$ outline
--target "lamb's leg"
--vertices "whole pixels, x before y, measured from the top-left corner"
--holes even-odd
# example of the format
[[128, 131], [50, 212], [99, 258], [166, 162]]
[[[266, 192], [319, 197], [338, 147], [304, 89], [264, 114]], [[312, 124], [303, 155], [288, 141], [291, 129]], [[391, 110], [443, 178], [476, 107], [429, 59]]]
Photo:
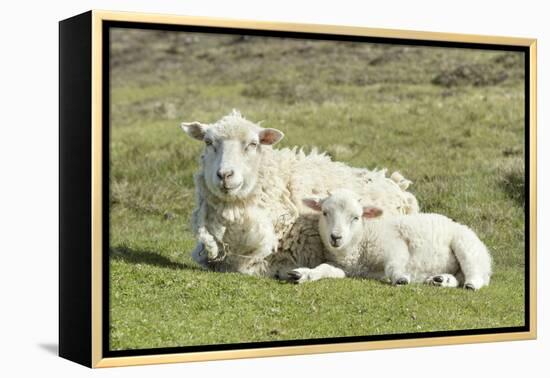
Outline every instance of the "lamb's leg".
[[456, 233], [451, 242], [451, 248], [460, 265], [461, 271], [464, 276], [464, 288], [472, 290], [477, 290], [484, 286], [489, 284], [491, 272], [491, 258], [485, 246], [473, 231], [467, 227], [460, 225], [457, 229]]
[[344, 278], [346, 275], [342, 269], [338, 268], [326, 263], [324, 263], [312, 269], [308, 268], [300, 268], [294, 269], [287, 273], [289, 281], [295, 283], [302, 283], [319, 280], [325, 278]]
[[407, 245], [403, 240], [398, 239], [392, 242], [385, 242], [384, 248], [385, 250], [385, 264], [384, 269], [386, 277], [388, 277], [393, 285], [405, 285], [411, 283], [411, 274], [406, 271], [410, 256]]
[[444, 287], [457, 287], [459, 286], [459, 282], [457, 278], [453, 275], [451, 274], [444, 273], [442, 274], [433, 275], [429, 277], [425, 280], [426, 284], [435, 286]]

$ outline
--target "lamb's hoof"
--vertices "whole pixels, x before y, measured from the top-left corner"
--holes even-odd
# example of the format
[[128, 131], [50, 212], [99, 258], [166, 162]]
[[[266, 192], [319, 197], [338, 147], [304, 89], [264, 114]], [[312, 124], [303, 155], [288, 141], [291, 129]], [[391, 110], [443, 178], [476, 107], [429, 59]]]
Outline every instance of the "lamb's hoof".
[[426, 279], [425, 283], [429, 285], [436, 286], [444, 286], [445, 283], [449, 281], [447, 277], [447, 279], [442, 275], [434, 275], [436, 276], [431, 276]]
[[297, 284], [298, 283], [300, 283], [301, 278], [302, 280], [302, 274], [299, 272], [294, 270], [287, 273], [288, 279], [289, 282]]
[[431, 276], [427, 278], [425, 282], [426, 284], [441, 287], [458, 287], [459, 283], [455, 276], [450, 274], [436, 274], [438, 275]]
[[464, 286], [465, 289], [468, 290], [476, 291], [477, 289], [474, 285], [470, 283], [466, 283]]
[[409, 284], [409, 280], [407, 278], [403, 277], [396, 279], [395, 285], [405, 285]]

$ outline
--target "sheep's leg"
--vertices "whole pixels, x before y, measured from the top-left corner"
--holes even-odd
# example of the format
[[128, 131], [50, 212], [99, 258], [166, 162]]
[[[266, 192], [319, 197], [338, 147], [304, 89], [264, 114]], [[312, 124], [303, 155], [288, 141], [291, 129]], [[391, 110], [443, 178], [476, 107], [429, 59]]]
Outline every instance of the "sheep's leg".
[[207, 267], [208, 259], [213, 259], [218, 256], [218, 246], [213, 236], [208, 231], [206, 227], [206, 217], [207, 209], [206, 202], [203, 198], [198, 197], [199, 206], [192, 212], [192, 226], [193, 232], [198, 241], [192, 253], [193, 260], [203, 267]]
[[257, 249], [254, 253], [255, 258], [258, 260], [263, 260], [276, 251], [277, 247], [277, 240], [274, 233], [265, 236], [264, 240]]
[[[241, 257], [244, 261], [237, 269], [238, 272], [249, 275], [256, 276], [264, 276], [268, 275], [269, 269], [269, 264], [266, 258], [273, 254], [275, 248], [272, 242], [266, 241], [263, 243], [249, 255], [244, 255]], [[270, 239], [268, 236], [266, 239]]]
[[464, 288], [472, 290], [477, 290], [484, 286], [489, 284], [491, 272], [491, 258], [485, 246], [472, 230], [464, 226], [460, 226], [451, 242], [451, 248], [460, 265], [461, 271], [464, 276]]
[[384, 255], [386, 256], [384, 269], [386, 277], [388, 277], [393, 285], [405, 285], [411, 283], [411, 274], [407, 270], [407, 266], [410, 256], [406, 243], [402, 240], [399, 239], [392, 242], [386, 242], [384, 247], [385, 251]]
[[268, 274], [268, 264], [266, 260], [264, 259], [258, 259], [260, 260], [255, 260], [251, 263], [248, 264], [240, 269], [239, 270], [240, 273], [249, 275], [254, 276], [267, 276]]
[[[205, 199], [201, 195], [197, 194], [199, 206], [193, 211], [192, 218], [192, 223], [194, 232], [199, 242], [192, 254], [193, 259], [198, 263], [203, 265], [203, 259], [214, 260], [219, 256], [219, 249], [217, 240], [222, 240], [225, 232], [225, 227], [215, 224], [213, 226], [213, 232], [209, 232], [206, 226], [207, 222], [207, 204]], [[202, 249], [198, 246], [202, 244]]]
[[277, 250], [278, 240], [270, 220], [262, 214], [260, 214], [254, 218], [254, 223], [248, 225], [245, 231], [241, 236], [241, 244], [245, 253], [242, 257], [245, 261], [237, 270], [244, 274], [259, 276], [264, 276], [268, 274], [269, 265], [266, 259]]
[[429, 277], [425, 280], [426, 284], [435, 286], [444, 287], [457, 287], [459, 286], [459, 282], [457, 278], [453, 275], [451, 274], [444, 273], [442, 274], [433, 275]]
[[197, 237], [198, 241], [195, 248], [192, 252], [192, 257], [195, 262], [204, 267], [208, 267], [208, 263], [214, 261], [220, 257], [219, 248], [217, 240], [222, 240], [222, 238], [218, 239], [213, 235], [204, 227], [203, 227], [198, 230]]
[[[226, 228], [212, 221], [210, 225], [212, 229], [212, 233], [206, 226], [206, 222], [205, 215], [204, 213], [204, 218], [197, 223], [196, 234], [199, 243], [202, 243], [204, 247], [202, 252], [208, 260], [214, 260], [220, 256], [219, 250], [218, 241], [222, 242]], [[198, 211], [206, 213], [206, 205], [201, 205], [201, 210]]]
[[325, 278], [344, 278], [346, 275], [342, 269], [338, 268], [326, 263], [324, 263], [312, 269], [308, 268], [300, 268], [294, 269], [287, 273], [289, 281], [296, 283], [302, 283], [314, 281], [319, 280]]
[[205, 227], [200, 227], [198, 234], [198, 241], [204, 245], [204, 253], [208, 259], [212, 260], [218, 257], [219, 253], [219, 249], [216, 241], [212, 234], [211, 235]]
[[277, 250], [278, 243], [278, 239], [273, 228], [272, 222], [262, 214], [256, 221], [255, 227], [252, 227], [249, 231], [249, 245], [256, 245], [255, 251], [252, 254], [257, 261], [263, 260], [269, 256]]

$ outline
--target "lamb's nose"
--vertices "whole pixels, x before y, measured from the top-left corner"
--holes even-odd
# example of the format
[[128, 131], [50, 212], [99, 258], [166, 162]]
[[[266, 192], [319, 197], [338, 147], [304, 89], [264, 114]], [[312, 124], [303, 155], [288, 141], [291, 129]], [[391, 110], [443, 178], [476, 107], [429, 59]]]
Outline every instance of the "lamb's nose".
[[232, 176], [233, 176], [234, 172], [233, 170], [221, 171], [223, 170], [218, 170], [217, 173], [217, 177], [221, 180], [226, 180]]
[[331, 234], [330, 236], [333, 243], [335, 243], [342, 239], [342, 236], [340, 235], [335, 234]]

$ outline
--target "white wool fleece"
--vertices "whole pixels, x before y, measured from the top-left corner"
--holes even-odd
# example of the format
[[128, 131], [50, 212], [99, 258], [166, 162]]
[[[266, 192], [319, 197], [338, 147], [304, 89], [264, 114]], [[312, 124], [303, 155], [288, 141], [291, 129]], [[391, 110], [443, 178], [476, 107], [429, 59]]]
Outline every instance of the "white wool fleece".
[[[199, 243], [193, 252], [193, 258], [204, 267], [219, 271], [233, 271], [255, 275], [284, 276], [281, 272], [292, 266], [315, 266], [323, 257], [323, 250], [316, 227], [309, 227], [313, 223], [307, 216], [313, 212], [302, 204], [302, 198], [314, 195], [324, 196], [343, 185], [357, 192], [367, 201], [383, 208], [386, 214], [404, 214], [418, 212], [418, 203], [413, 195], [401, 189], [396, 181], [386, 177], [385, 171], [372, 171], [350, 167], [342, 163], [331, 161], [330, 157], [315, 150], [308, 154], [296, 149], [273, 149], [272, 144], [282, 137], [282, 133], [274, 129], [264, 129], [244, 119], [238, 112], [234, 112], [211, 126], [196, 122], [183, 124], [185, 131], [194, 138], [205, 141], [205, 149], [199, 160], [199, 170], [194, 176], [197, 206], [193, 212], [192, 226]], [[313, 236], [297, 230], [308, 229]]]
[[387, 278], [394, 284], [406, 284], [412, 282], [423, 282], [435, 285], [456, 287], [462, 285], [470, 289], [478, 289], [489, 284], [491, 273], [491, 257], [486, 247], [471, 229], [439, 214], [417, 214], [397, 216], [377, 219], [384, 210], [376, 206], [365, 205], [356, 194], [346, 190], [339, 190], [320, 202], [304, 201], [322, 212], [319, 222], [319, 231], [327, 252], [328, 260], [334, 264], [334, 269], [328, 272], [326, 266], [321, 269], [302, 269], [292, 274], [299, 283], [327, 277], [341, 277], [343, 273], [347, 275], [378, 279]]

